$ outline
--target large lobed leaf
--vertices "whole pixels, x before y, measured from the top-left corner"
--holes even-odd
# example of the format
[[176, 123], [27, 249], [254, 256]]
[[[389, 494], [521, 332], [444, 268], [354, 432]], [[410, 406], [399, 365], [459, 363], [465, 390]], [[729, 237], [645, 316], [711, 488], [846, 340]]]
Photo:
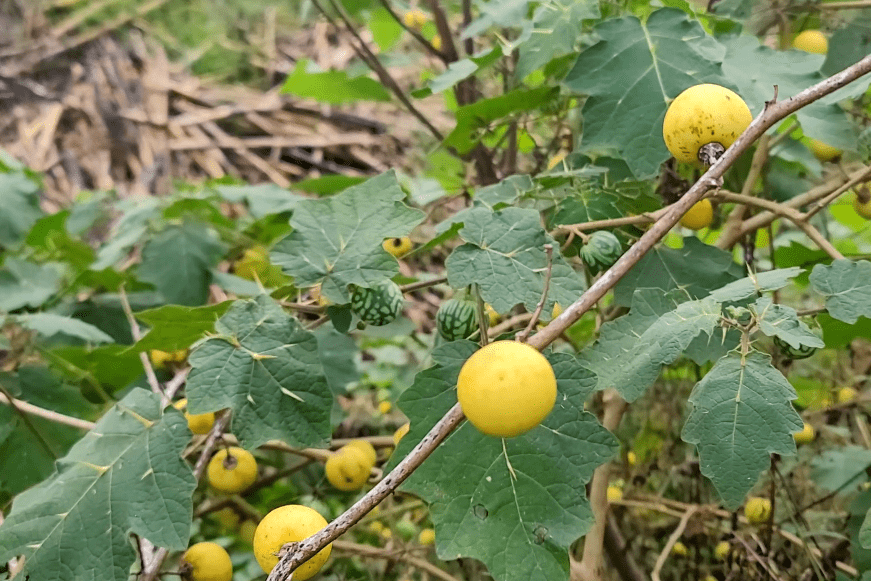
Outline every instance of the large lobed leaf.
[[272, 439], [279, 439], [295, 446], [322, 446], [330, 435], [329, 416], [333, 398], [321, 363], [316, 336], [304, 329], [297, 319], [288, 315], [267, 295], [260, 295], [254, 300], [237, 300], [215, 325], [215, 334], [196, 345], [189, 358], [192, 370], [187, 380], [186, 389], [191, 414], [232, 408], [232, 430], [246, 448], [252, 449]]
[[[559, 384], [556, 407], [540, 426], [520, 436], [505, 440], [483, 435], [467, 422], [450, 435], [408, 480], [403, 487], [429, 501], [436, 533], [438, 557], [448, 560], [469, 556], [483, 561], [497, 581], [556, 581], [569, 579], [568, 547], [588, 530], [594, 520], [585, 497], [585, 486], [596, 467], [612, 458], [618, 445], [592, 414], [583, 411], [583, 402], [594, 387], [595, 377], [569, 354], [548, 354]], [[465, 341], [446, 344], [432, 355], [439, 365], [418, 374], [413, 385], [401, 396], [399, 404], [409, 417], [412, 428], [393, 457], [402, 458], [456, 401], [456, 379], [463, 362], [475, 351], [476, 345]]]
[[804, 322], [799, 319], [796, 310], [785, 305], [775, 304], [767, 297], [760, 297], [754, 305], [757, 320], [760, 329], [765, 335], [779, 338], [794, 348], [798, 348], [802, 346], [821, 348], [825, 346], [823, 340], [813, 333]]
[[294, 231], [275, 246], [270, 256], [273, 263], [281, 267], [287, 275], [294, 276], [294, 285], [304, 289], [321, 283], [321, 294], [334, 303], [341, 304], [349, 302], [348, 284], [354, 284], [367, 288], [398, 273], [397, 261], [381, 247], [384, 238], [405, 236], [425, 217], [421, 211], [409, 208], [401, 202], [405, 196], [392, 170], [323, 200], [307, 200], [298, 204], [291, 220]]
[[731, 509], [737, 508], [758, 479], [760, 472], [769, 467], [771, 452], [790, 456], [795, 453], [794, 433], [802, 430], [803, 422], [790, 403], [797, 395], [793, 387], [780, 372], [771, 365], [771, 358], [767, 355], [754, 352], [746, 356], [733, 352], [722, 358], [694, 388], [689, 399], [691, 411], [683, 430], [682, 439], [698, 447], [702, 473], [711, 480], [727, 506]]
[[856, 322], [860, 316], [871, 317], [871, 261], [834, 260], [830, 266], [816, 264], [811, 273], [810, 278], [811, 284], [816, 291], [826, 296], [826, 306], [830, 315], [836, 319], [852, 324]]
[[104, 415], [93, 429], [58, 462], [58, 472], [49, 479], [17, 496], [5, 521], [0, 527], [0, 562], [24, 554], [26, 563], [20, 577], [43, 581], [91, 580], [96, 581], [126, 581], [136, 557], [130, 535], [135, 533], [160, 546], [178, 550], [187, 547], [192, 513], [192, 495], [196, 482], [190, 468], [180, 457], [191, 436], [182, 414], [172, 409], [163, 411], [159, 396], [137, 388]]

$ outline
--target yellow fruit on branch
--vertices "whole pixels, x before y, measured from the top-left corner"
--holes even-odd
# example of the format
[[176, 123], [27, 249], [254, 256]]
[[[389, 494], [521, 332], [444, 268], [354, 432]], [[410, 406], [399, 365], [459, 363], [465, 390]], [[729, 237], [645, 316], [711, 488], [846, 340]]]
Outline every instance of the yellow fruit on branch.
[[676, 541], [672, 548], [672, 552], [674, 555], [683, 557], [687, 556], [689, 551], [685, 544], [679, 541]]
[[809, 53], [822, 54], [827, 54], [828, 44], [826, 36], [818, 30], [805, 30], [798, 34], [793, 41], [793, 48]]
[[403, 15], [403, 23], [409, 28], [419, 30], [428, 20], [426, 13], [418, 9], [411, 9]]
[[[256, 559], [264, 572], [270, 573], [279, 560], [278, 553], [284, 544], [304, 540], [327, 526], [327, 521], [314, 509], [300, 505], [286, 505], [273, 510], [264, 517], [258, 525], [253, 538], [253, 551]], [[329, 544], [300, 566], [293, 572], [293, 581], [304, 581], [315, 575], [325, 564], [331, 552], [332, 544]]]
[[744, 507], [744, 514], [750, 524], [761, 524], [767, 522], [771, 514], [772, 505], [769, 499], [758, 497], [749, 497]]
[[434, 529], [430, 528], [425, 528], [420, 531], [418, 539], [419, 543], [424, 546], [431, 545], [435, 542], [435, 533]]
[[694, 230], [699, 230], [710, 226], [713, 221], [713, 207], [710, 199], [702, 199], [691, 207], [683, 216], [680, 220], [680, 224], [687, 228]]
[[637, 458], [637, 454], [633, 451], [629, 451], [627, 454], [627, 462], [628, 466], [632, 467], [636, 465], [638, 460]]
[[607, 487], [606, 495], [609, 503], [616, 502], [622, 500], [623, 496], [623, 490], [621, 486], [616, 485], [612, 484]]
[[173, 404], [173, 407], [183, 412], [188, 424], [188, 426], [192, 433], [200, 435], [209, 433], [213, 426], [215, 421], [215, 412], [208, 412], [204, 414], [189, 414], [185, 409], [187, 405], [187, 398], [182, 398]]
[[398, 258], [408, 253], [412, 249], [413, 244], [410, 238], [406, 236], [407, 237], [389, 238], [384, 241], [382, 245], [383, 249], [393, 256]]
[[794, 439], [797, 444], [805, 444], [809, 443], [813, 441], [815, 437], [815, 431], [812, 425], [806, 422], [805, 422], [802, 430], [794, 434]]
[[168, 352], [159, 350], [151, 350], [149, 354], [152, 365], [156, 368], [167, 368], [179, 364], [184, 363], [188, 355], [188, 350], [185, 349]]
[[368, 461], [374, 466], [377, 460], [377, 454], [375, 449], [370, 442], [360, 439], [356, 439], [349, 442], [346, 446], [354, 447], [364, 452]]
[[201, 542], [193, 545], [187, 550], [182, 558], [180, 569], [180, 575], [183, 579], [191, 581], [231, 581], [233, 572], [231, 559], [225, 549], [213, 542]]
[[336, 488], [343, 491], [351, 491], [358, 490], [364, 486], [369, 478], [370, 472], [374, 464], [368, 452], [357, 446], [346, 445], [330, 455], [325, 464], [326, 479]]
[[485, 313], [487, 314], [489, 326], [491, 327], [497, 324], [500, 317], [498, 312], [496, 312], [494, 308], [489, 304], [485, 303]]
[[394, 445], [397, 446], [402, 438], [409, 432], [410, 427], [410, 423], [405, 423], [396, 430], [393, 436]]
[[218, 451], [210, 460], [207, 469], [209, 484], [217, 491], [233, 494], [242, 492], [254, 483], [257, 477], [257, 464], [253, 454], [239, 447], [230, 447]]
[[541, 353], [527, 344], [504, 340], [491, 343], [474, 353], [464, 364], [460, 371], [457, 386], [458, 400], [467, 419], [482, 433], [497, 437], [512, 437], [517, 436], [533, 428], [546, 418], [555, 405], [557, 393], [556, 379], [551, 365]]
[[856, 195], [853, 200], [853, 206], [856, 212], [862, 217], [866, 219], [871, 219], [871, 197], [865, 189], [864, 196]]
[[726, 559], [731, 550], [731, 547], [728, 541], [721, 541], [714, 547], [714, 555], [716, 559], [722, 561]]
[[808, 146], [815, 157], [822, 162], [831, 162], [841, 156], [842, 150], [815, 139], [809, 137], [808, 142]]
[[741, 97], [727, 88], [713, 84], [701, 84], [686, 89], [672, 101], [666, 112], [663, 124], [663, 135], [667, 148], [678, 161], [706, 166], [712, 165], [749, 125], [752, 120], [752, 114]]
[[844, 404], [849, 402], [856, 398], [858, 394], [856, 389], [848, 386], [839, 388], [836, 394], [836, 401], [840, 404]]

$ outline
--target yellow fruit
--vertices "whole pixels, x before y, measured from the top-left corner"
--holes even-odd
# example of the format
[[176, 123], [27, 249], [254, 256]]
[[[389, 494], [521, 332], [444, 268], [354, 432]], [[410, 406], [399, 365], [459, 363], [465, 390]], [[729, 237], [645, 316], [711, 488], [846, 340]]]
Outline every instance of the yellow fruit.
[[441, 37], [437, 35], [432, 39], [431, 43], [434, 49], [438, 51], [441, 50], [442, 46], [442, 42]]
[[372, 466], [366, 452], [355, 446], [345, 446], [330, 455], [325, 464], [326, 479], [336, 488], [343, 491], [353, 491], [362, 488], [368, 480]]
[[627, 454], [627, 464], [631, 467], [636, 465], [637, 463], [637, 456], [635, 452], [631, 451], [630, 450]]
[[551, 170], [557, 165], [564, 160], [567, 155], [567, 152], [561, 152], [549, 160], [547, 164], [547, 170]]
[[400, 238], [389, 238], [384, 241], [382, 245], [383, 249], [395, 257], [400, 257], [408, 253], [412, 249], [413, 244], [409, 237], [402, 237]]
[[760, 524], [766, 522], [769, 518], [771, 514], [771, 504], [770, 499], [758, 497], [749, 497], [744, 507], [744, 514], [750, 524]]
[[239, 514], [234, 510], [230, 508], [223, 508], [213, 513], [212, 516], [220, 525], [223, 531], [227, 532], [236, 530], [239, 524], [240, 520]]
[[798, 34], [793, 41], [793, 48], [810, 53], [821, 54], [827, 54], [828, 45], [826, 36], [818, 30], [805, 30]]
[[256, 534], [257, 523], [251, 520], [247, 520], [239, 527], [239, 538], [249, 545], [253, 544], [254, 535]]
[[859, 215], [866, 219], [871, 219], [871, 197], [869, 197], [867, 201], [863, 203], [858, 196], [854, 198], [853, 203], [854, 208]]
[[242, 492], [255, 482], [257, 475], [257, 464], [255, 458], [250, 452], [238, 447], [231, 447], [226, 449], [219, 450], [211, 459], [207, 468], [208, 479], [211, 486], [218, 491], [232, 494]]
[[721, 561], [726, 559], [731, 549], [730, 545], [728, 541], [721, 541], [714, 547], [714, 555], [716, 559]]
[[[327, 526], [327, 522], [316, 510], [300, 505], [287, 505], [275, 509], [266, 515], [257, 527], [254, 535], [253, 544], [254, 555], [264, 572], [269, 573], [279, 561], [278, 553], [284, 544], [304, 540]], [[293, 573], [293, 581], [303, 581], [313, 576], [323, 567], [331, 552], [332, 544], [329, 544], [297, 568]]]
[[181, 568], [183, 572], [182, 577], [191, 581], [231, 581], [233, 572], [232, 565], [229, 555], [221, 546], [211, 542], [201, 542], [193, 545], [188, 549], [182, 558]]
[[837, 392], [836, 397], [837, 403], [842, 404], [847, 403], [853, 400], [858, 394], [857, 390], [851, 387], [841, 387]]
[[345, 447], [354, 447], [364, 452], [368, 461], [374, 466], [377, 460], [377, 454], [375, 448], [368, 441], [360, 439], [356, 439], [349, 442]]
[[158, 350], [150, 350], [150, 358], [154, 367], [159, 368], [165, 368], [173, 365], [182, 363], [186, 360], [188, 353], [188, 349], [186, 349], [169, 352]]
[[623, 496], [623, 491], [622, 487], [615, 485], [608, 485], [606, 494], [608, 502], [616, 502], [622, 500]]
[[410, 28], [419, 29], [427, 22], [427, 14], [418, 9], [414, 9], [407, 12], [403, 15], [403, 21], [406, 26]]
[[378, 407], [379, 413], [383, 414], [387, 414], [391, 410], [392, 406], [390, 402], [388, 401], [383, 401], [379, 403]]
[[485, 303], [485, 313], [487, 314], [489, 326], [491, 327], [497, 324], [499, 320], [499, 315], [491, 305]]
[[418, 539], [419, 543], [424, 546], [433, 544], [435, 540], [435, 533], [434, 529], [430, 528], [425, 528], [420, 531]]
[[673, 545], [672, 549], [672, 553], [677, 556], [688, 556], [688, 549], [682, 542], [678, 541]]
[[809, 137], [808, 145], [815, 157], [822, 162], [831, 162], [840, 156], [843, 152], [839, 149], [820, 141]]
[[329, 300], [321, 294], [320, 289], [320, 285], [315, 285], [317, 286], [312, 287], [310, 292], [313, 299], [321, 306], [327, 306], [331, 304]]
[[385, 529], [385, 527], [383, 523], [379, 521], [375, 521], [369, 524], [369, 529], [376, 534], [380, 535]]
[[700, 84], [685, 90], [672, 101], [665, 115], [663, 126], [663, 135], [667, 148], [678, 161], [696, 164], [700, 164], [700, 149], [707, 144], [714, 143], [721, 145], [724, 150], [731, 145], [752, 121], [752, 115], [746, 104], [739, 95], [724, 87], [713, 84]]
[[557, 302], [555, 302], [552, 311], [552, 319], [556, 318], [563, 313], [564, 310], [561, 305]]
[[797, 444], [805, 444], [809, 443], [813, 441], [815, 437], [815, 431], [812, 425], [806, 422], [805, 422], [802, 430], [794, 434], [794, 439]]
[[718, 581], [715, 576], [709, 575], [705, 576], [702, 581]]
[[244, 250], [242, 257], [234, 264], [234, 273], [238, 276], [252, 281], [257, 280], [263, 281], [268, 275], [270, 264], [266, 248], [258, 245]]
[[556, 379], [551, 365], [541, 353], [529, 345], [513, 341], [504, 340], [491, 343], [474, 353], [464, 364], [460, 371], [457, 384], [457, 398], [467, 418], [481, 433], [498, 437], [514, 437], [532, 429], [545, 419], [554, 407], [557, 394]]
[[685, 227], [694, 230], [698, 230], [710, 226], [713, 220], [713, 207], [710, 199], [702, 199], [691, 207], [683, 216], [680, 220], [680, 224]]
[[394, 445], [398, 445], [400, 441], [409, 431], [410, 427], [410, 423], [406, 423], [399, 427], [395, 432], [393, 436]]
[[[215, 416], [214, 412], [210, 412], [203, 414], [190, 414], [184, 411], [184, 415], [187, 421], [189, 429], [195, 434], [207, 434], [213, 427], [215, 420]], [[187, 398], [183, 398], [172, 405], [177, 409], [182, 411], [186, 408], [187, 402]]]

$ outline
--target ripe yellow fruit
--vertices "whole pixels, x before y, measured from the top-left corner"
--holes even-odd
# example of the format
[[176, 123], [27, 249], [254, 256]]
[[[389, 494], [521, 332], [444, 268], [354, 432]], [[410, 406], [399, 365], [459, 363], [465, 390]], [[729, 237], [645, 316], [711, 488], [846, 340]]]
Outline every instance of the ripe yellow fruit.
[[562, 306], [557, 302], [555, 302], [552, 311], [552, 319], [556, 318], [563, 313], [564, 310]]
[[512, 437], [517, 436], [533, 428], [546, 418], [555, 405], [557, 393], [556, 379], [551, 365], [541, 353], [527, 344], [504, 340], [491, 343], [474, 353], [464, 364], [460, 371], [457, 384], [458, 400], [468, 420], [482, 433], [497, 437]]
[[[254, 555], [264, 572], [269, 573], [279, 561], [278, 553], [284, 544], [304, 540], [327, 526], [327, 522], [316, 510], [300, 505], [287, 505], [275, 509], [268, 513], [258, 525], [254, 535], [253, 544]], [[323, 567], [331, 552], [332, 544], [329, 544], [297, 568], [293, 573], [293, 581], [303, 581], [313, 576]]]
[[242, 492], [255, 482], [257, 475], [257, 464], [255, 458], [250, 452], [238, 447], [231, 447], [218, 451], [211, 459], [207, 468], [208, 479], [211, 486], [217, 491], [233, 494]]
[[215, 412], [210, 412], [203, 414], [190, 414], [185, 411], [187, 399], [183, 398], [172, 405], [177, 409], [183, 412], [188, 424], [189, 429], [195, 434], [201, 435], [209, 433], [213, 426], [215, 421]]
[[368, 479], [373, 464], [366, 452], [355, 446], [345, 446], [330, 455], [325, 464], [326, 479], [336, 488], [343, 491], [353, 491], [362, 488]]
[[710, 199], [702, 199], [691, 207], [683, 216], [680, 220], [680, 224], [685, 227], [694, 230], [699, 230], [710, 226], [713, 220], [713, 207]]
[[377, 460], [377, 454], [375, 448], [368, 441], [360, 439], [355, 439], [348, 443], [345, 447], [355, 447], [364, 452], [368, 461], [374, 466]]
[[678, 161], [697, 164], [703, 161], [699, 152], [705, 144], [714, 143], [723, 147], [721, 153], [733, 143], [752, 121], [752, 114], [741, 97], [727, 88], [713, 84], [701, 84], [689, 88], [677, 96], [668, 107], [663, 124], [663, 135], [667, 148]]
[[150, 350], [150, 359], [154, 367], [159, 368], [166, 368], [174, 365], [183, 363], [186, 359], [188, 354], [188, 349], [186, 349], [169, 352], [158, 350]]
[[749, 497], [744, 507], [744, 514], [750, 524], [761, 524], [767, 521], [771, 514], [771, 504], [770, 499], [758, 497]]
[[714, 547], [714, 555], [716, 559], [721, 561], [726, 559], [731, 549], [730, 545], [728, 541], [721, 541]]
[[843, 153], [842, 150], [810, 137], [808, 141], [808, 146], [811, 150], [814, 156], [821, 162], [830, 162], [836, 159]]
[[383, 249], [395, 257], [400, 257], [408, 253], [412, 249], [413, 244], [409, 237], [402, 237], [400, 238], [389, 238], [384, 241], [382, 245]]
[[633, 451], [629, 451], [627, 454], [627, 464], [631, 467], [636, 465], [637, 463], [637, 454]]
[[718, 581], [717, 578], [712, 575], [708, 575], [704, 577], [702, 581]]
[[793, 48], [810, 53], [821, 54], [827, 54], [828, 45], [826, 36], [818, 30], [805, 30], [798, 34], [793, 41]]
[[842, 404], [847, 403], [853, 400], [858, 394], [857, 390], [851, 387], [841, 387], [836, 394], [837, 403]]
[[616, 502], [622, 500], [623, 496], [623, 490], [621, 486], [615, 485], [608, 485], [606, 493], [608, 502]]
[[867, 201], [863, 203], [858, 196], [853, 199], [853, 206], [856, 212], [862, 217], [866, 219], [871, 219], [871, 197]]
[[418, 9], [414, 9], [407, 12], [403, 15], [403, 22], [407, 27], [417, 29], [419, 30], [428, 20], [426, 13]]
[[499, 320], [499, 314], [495, 310], [490, 304], [485, 303], [485, 313], [487, 314], [489, 326], [491, 327], [497, 324]]
[[238, 513], [231, 508], [224, 508], [215, 512], [211, 515], [218, 523], [223, 531], [227, 532], [236, 530], [240, 521], [240, 517]]
[[809, 423], [805, 422], [802, 430], [794, 434], [794, 439], [797, 444], [805, 444], [809, 443], [813, 441], [815, 437], [815, 431], [813, 426]]
[[688, 556], [688, 548], [682, 542], [678, 541], [672, 546], [672, 553], [677, 556]]
[[378, 404], [378, 409], [379, 413], [383, 415], [389, 413], [392, 408], [392, 404], [388, 401], [383, 401]]
[[433, 544], [435, 540], [435, 533], [434, 529], [430, 528], [425, 528], [420, 531], [418, 539], [419, 543], [420, 544], [425, 546]]
[[568, 152], [564, 151], [559, 153], [549, 160], [547, 164], [547, 170], [551, 170], [557, 165], [564, 160]]
[[188, 549], [182, 558], [181, 569], [183, 578], [192, 581], [231, 581], [233, 572], [232, 563], [228, 554], [221, 546], [211, 542], [201, 542], [193, 545]]
[[398, 446], [401, 439], [409, 432], [410, 428], [410, 423], [405, 423], [396, 430], [393, 436], [394, 445]]
[[432, 46], [435, 50], [440, 51], [442, 47], [442, 40], [440, 36], [436, 35], [431, 41]]

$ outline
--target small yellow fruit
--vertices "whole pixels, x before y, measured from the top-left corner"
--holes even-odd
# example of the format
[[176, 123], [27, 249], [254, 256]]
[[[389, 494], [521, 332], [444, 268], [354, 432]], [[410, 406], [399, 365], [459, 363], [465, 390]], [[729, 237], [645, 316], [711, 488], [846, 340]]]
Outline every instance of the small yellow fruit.
[[158, 350], [150, 350], [150, 358], [154, 367], [159, 368], [166, 368], [174, 365], [183, 363], [186, 360], [188, 353], [187, 349], [180, 350], [169, 352]]
[[633, 451], [629, 451], [627, 454], [627, 464], [631, 467], [636, 465], [637, 463], [637, 454]]
[[435, 542], [435, 533], [434, 529], [430, 528], [425, 528], [420, 531], [418, 539], [419, 543], [424, 546], [431, 545]]
[[704, 577], [702, 581], [718, 581], [717, 578], [711, 575], [706, 575], [708, 576]]
[[385, 529], [385, 527], [383, 523], [379, 521], [375, 521], [370, 523], [368, 528], [376, 534], [380, 535]]
[[858, 196], [853, 199], [853, 206], [857, 213], [862, 217], [866, 219], [871, 219], [871, 197], [867, 201], [863, 203]]
[[401, 237], [399, 238], [389, 238], [384, 241], [382, 245], [383, 249], [393, 256], [398, 258], [408, 253], [412, 249], [413, 244], [409, 237]]
[[257, 523], [251, 520], [247, 520], [243, 522], [239, 529], [239, 536], [242, 541], [250, 545], [254, 544], [253, 543], [255, 532], [256, 534]]
[[836, 392], [836, 397], [837, 403], [842, 404], [847, 403], [853, 400], [858, 394], [857, 390], [851, 387], [842, 387]]
[[311, 297], [316, 301], [318, 305], [323, 306], [327, 306], [331, 304], [329, 300], [321, 294], [321, 290], [320, 285], [315, 285], [317, 286], [312, 287], [310, 291]]
[[682, 542], [678, 541], [672, 546], [672, 553], [677, 556], [681, 556], [683, 557], [688, 555], [688, 548]]
[[[304, 540], [327, 526], [327, 522], [316, 510], [300, 505], [287, 505], [275, 509], [266, 515], [257, 527], [254, 535], [253, 544], [254, 555], [264, 572], [270, 573], [279, 560], [278, 553], [284, 544]], [[329, 544], [297, 568], [293, 573], [293, 581], [303, 581], [313, 576], [323, 567], [331, 552], [332, 544]]]
[[798, 34], [793, 41], [793, 48], [810, 53], [821, 54], [827, 54], [828, 45], [826, 36], [818, 30], [805, 30]]
[[609, 503], [616, 502], [622, 500], [623, 496], [623, 491], [622, 487], [615, 485], [609, 485], [607, 488], [607, 499]]
[[428, 21], [426, 13], [418, 9], [414, 9], [407, 12], [403, 16], [403, 23], [409, 28], [419, 29]]
[[557, 302], [555, 302], [552, 311], [552, 319], [556, 318], [563, 313], [564, 310], [561, 305]]
[[224, 508], [212, 513], [212, 516], [219, 524], [222, 530], [226, 532], [236, 530], [239, 524], [240, 520], [239, 514], [231, 508]]
[[377, 460], [377, 452], [370, 442], [360, 439], [356, 439], [349, 442], [345, 447], [355, 447], [364, 452], [368, 461], [374, 466]]
[[842, 150], [815, 139], [809, 137], [808, 145], [815, 157], [822, 162], [830, 162], [836, 159], [843, 153]]
[[217, 491], [233, 494], [242, 492], [255, 482], [257, 475], [257, 464], [255, 458], [250, 452], [238, 447], [231, 447], [218, 451], [211, 459], [207, 468], [208, 479], [211, 486]]
[[325, 464], [325, 472], [328, 481], [336, 488], [343, 491], [353, 491], [362, 488], [368, 480], [372, 466], [366, 452], [355, 446], [345, 446], [330, 455]]
[[491, 343], [474, 353], [462, 366], [457, 380], [457, 397], [463, 411], [469, 421], [482, 433], [497, 437], [512, 437], [517, 436], [533, 428], [546, 418], [555, 405], [557, 393], [556, 379], [551, 365], [540, 352], [525, 343], [504, 340]]
[[685, 227], [694, 230], [698, 230], [710, 226], [713, 220], [713, 207], [710, 199], [702, 199], [691, 207], [683, 216], [680, 220], [680, 224]]
[[188, 549], [182, 558], [181, 568], [183, 578], [192, 581], [231, 581], [233, 572], [231, 559], [225, 549], [215, 543], [209, 542], [201, 542], [193, 545]]
[[730, 545], [728, 541], [721, 541], [714, 547], [714, 555], [716, 559], [722, 561], [726, 559], [731, 549]]
[[564, 160], [567, 155], [566, 151], [559, 153], [549, 160], [547, 164], [547, 170], [551, 170], [557, 165]]
[[491, 327], [497, 324], [499, 320], [499, 315], [491, 305], [485, 303], [485, 313], [487, 314], [489, 326]]
[[442, 47], [442, 40], [440, 36], [436, 35], [431, 41], [432, 46], [435, 50], [440, 51]]
[[190, 414], [185, 411], [187, 399], [183, 398], [172, 405], [178, 410], [183, 411], [189, 427], [192, 433], [200, 435], [209, 433], [213, 426], [215, 421], [215, 412], [210, 412], [203, 414]]
[[383, 401], [379, 403], [378, 407], [379, 413], [383, 415], [389, 413], [392, 408], [392, 404], [388, 401]]
[[718, 143], [725, 150], [736, 140], [752, 121], [752, 114], [741, 97], [727, 88], [713, 84], [701, 84], [689, 88], [678, 95], [669, 106], [664, 118], [663, 129], [663, 138], [668, 149], [677, 160], [685, 163], [700, 164], [700, 149], [708, 143]]
[[410, 428], [410, 423], [405, 423], [396, 430], [393, 436], [394, 445], [398, 446], [401, 439], [409, 432]]
[[392, 538], [393, 534], [392, 530], [386, 527], [380, 532], [380, 536], [384, 539], [388, 539]]
[[815, 431], [813, 426], [809, 423], [805, 422], [802, 430], [794, 434], [794, 439], [797, 444], [805, 444], [809, 443], [813, 441], [815, 437]]
[[771, 504], [770, 499], [758, 497], [749, 497], [744, 507], [744, 514], [750, 524], [761, 524], [767, 521], [771, 514]]

